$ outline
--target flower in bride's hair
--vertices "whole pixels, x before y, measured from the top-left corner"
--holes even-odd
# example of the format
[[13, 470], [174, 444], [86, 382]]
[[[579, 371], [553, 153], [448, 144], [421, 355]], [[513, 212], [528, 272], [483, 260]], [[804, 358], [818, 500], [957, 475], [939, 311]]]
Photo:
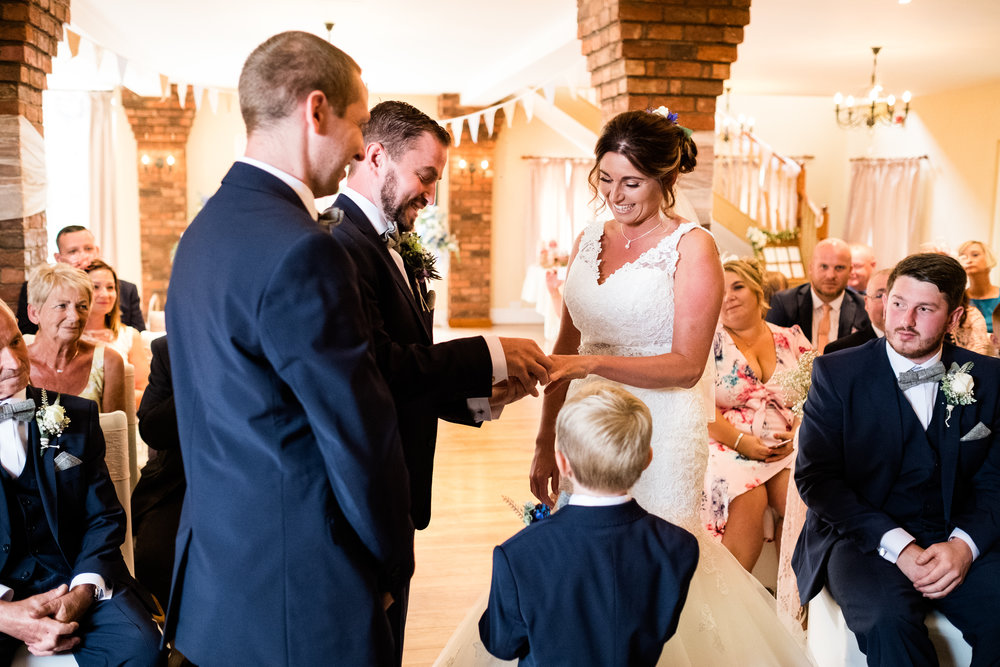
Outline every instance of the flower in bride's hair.
[[668, 108], [664, 106], [661, 106], [649, 112], [663, 117], [667, 119], [671, 124], [678, 125], [678, 114], [674, 112], [670, 112]]

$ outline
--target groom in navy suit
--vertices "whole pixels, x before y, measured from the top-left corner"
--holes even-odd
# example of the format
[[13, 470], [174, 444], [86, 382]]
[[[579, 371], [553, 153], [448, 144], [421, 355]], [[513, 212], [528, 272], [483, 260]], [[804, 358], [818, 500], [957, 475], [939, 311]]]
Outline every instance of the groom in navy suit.
[[46, 393], [50, 411], [57, 400], [69, 419], [58, 434], [52, 431], [43, 446], [36, 409], [43, 407], [42, 390], [28, 386], [29, 363], [26, 345], [16, 325], [15, 316], [5, 304], [0, 304], [0, 664], [8, 664], [18, 647], [25, 644], [34, 655], [71, 652], [79, 665], [153, 665], [158, 661], [160, 635], [149, 612], [136, 593], [120, 551], [127, 523], [104, 462], [105, 447], [95, 403], [78, 397]]
[[344, 249], [317, 220], [314, 197], [334, 194], [348, 162], [363, 151], [362, 126], [368, 120], [367, 93], [356, 62], [319, 36], [287, 31], [264, 41], [247, 59], [239, 80], [240, 105], [248, 134], [246, 156], [237, 162], [180, 240], [166, 303], [173, 387], [187, 489], [178, 533], [174, 577], [167, 622], [178, 649], [196, 665], [385, 665], [394, 662], [394, 641], [385, 610], [404, 589], [413, 570], [413, 530], [409, 515], [409, 489], [392, 400], [371, 353], [369, 322], [358, 293], [354, 266]]
[[803, 604], [825, 585], [839, 605], [870, 665], [936, 665], [937, 659], [923, 621], [928, 610], [937, 609], [956, 625], [973, 648], [973, 665], [1000, 664], [1000, 555], [1000, 361], [945, 344], [945, 333], [958, 324], [966, 276], [959, 262], [941, 254], [918, 254], [900, 261], [889, 277], [885, 314], [886, 337], [816, 360], [802, 427], [795, 477], [808, 514], [792, 559]]

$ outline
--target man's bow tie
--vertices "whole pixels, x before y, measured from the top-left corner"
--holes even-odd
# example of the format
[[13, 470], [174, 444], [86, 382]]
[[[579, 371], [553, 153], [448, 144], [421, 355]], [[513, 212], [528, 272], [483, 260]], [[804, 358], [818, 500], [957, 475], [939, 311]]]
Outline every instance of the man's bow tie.
[[334, 228], [342, 222], [344, 214], [342, 210], [331, 205], [329, 208], [319, 214], [318, 218], [318, 222], [330, 229]]
[[0, 404], [0, 421], [5, 421], [11, 419], [27, 422], [33, 419], [35, 408], [35, 402], [31, 398], [26, 400], [12, 401]]
[[399, 248], [400, 236], [396, 224], [390, 222], [390, 227], [384, 232], [380, 236], [383, 242], [391, 249], [395, 250]]
[[929, 367], [905, 371], [899, 374], [898, 379], [898, 383], [901, 390], [905, 391], [911, 388], [927, 382], [937, 382], [945, 375], [945, 367], [943, 363], [939, 361]]

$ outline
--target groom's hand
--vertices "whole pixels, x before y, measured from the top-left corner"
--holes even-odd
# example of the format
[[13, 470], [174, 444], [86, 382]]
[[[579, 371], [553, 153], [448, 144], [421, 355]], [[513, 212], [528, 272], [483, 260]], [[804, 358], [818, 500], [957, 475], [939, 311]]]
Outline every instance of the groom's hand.
[[917, 564], [928, 568], [925, 575], [914, 581], [914, 587], [926, 597], [932, 599], [944, 598], [963, 582], [973, 561], [972, 552], [968, 545], [962, 539], [953, 539], [946, 542], [932, 544], [915, 559]]
[[924, 550], [915, 543], [917, 542], [912, 542], [900, 552], [896, 562], [897, 566], [911, 582], [915, 582], [919, 579], [925, 578], [931, 569], [925, 564], [918, 564], [917, 561], [922, 555]]
[[529, 392], [517, 379], [512, 377], [493, 386], [492, 390], [492, 394], [489, 400], [491, 408], [495, 409], [517, 401], [526, 396]]
[[534, 396], [539, 395], [535, 386], [538, 382], [544, 385], [549, 383], [549, 374], [552, 364], [549, 358], [533, 340], [519, 338], [507, 338], [501, 337], [499, 340], [504, 352], [509, 378], [515, 378], [530, 393]]

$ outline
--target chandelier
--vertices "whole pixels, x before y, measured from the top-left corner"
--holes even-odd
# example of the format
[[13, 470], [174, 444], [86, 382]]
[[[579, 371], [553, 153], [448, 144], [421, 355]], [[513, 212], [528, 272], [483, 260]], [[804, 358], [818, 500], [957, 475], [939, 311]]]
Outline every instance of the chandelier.
[[883, 88], [877, 77], [877, 57], [882, 47], [872, 47], [873, 63], [870, 88], [865, 99], [856, 102], [853, 96], [848, 96], [845, 100], [839, 92], [834, 97], [836, 120], [841, 127], [854, 127], [863, 125], [872, 128], [879, 124], [891, 125], [895, 124], [904, 125], [908, 115], [911, 96], [909, 90], [903, 93], [901, 99], [903, 106], [902, 111], [896, 110], [896, 99], [894, 95], [883, 96]]

